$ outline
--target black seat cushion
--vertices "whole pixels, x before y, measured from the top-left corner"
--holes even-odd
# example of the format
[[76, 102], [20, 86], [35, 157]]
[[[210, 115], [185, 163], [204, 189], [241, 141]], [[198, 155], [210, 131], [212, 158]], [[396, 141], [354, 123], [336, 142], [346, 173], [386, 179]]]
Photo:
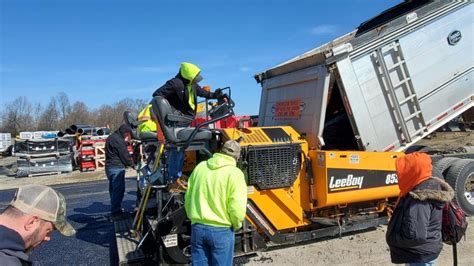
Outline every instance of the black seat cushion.
[[156, 132], [152, 132], [148, 131], [149, 132], [140, 132], [139, 135], [139, 139], [144, 142], [151, 142], [158, 141], [157, 137], [157, 133]]
[[[176, 135], [179, 140], [179, 142], [184, 142], [188, 139], [195, 128], [176, 128]], [[193, 140], [194, 141], [210, 140], [212, 137], [212, 133], [210, 130], [206, 129], [200, 129], [196, 135]]]

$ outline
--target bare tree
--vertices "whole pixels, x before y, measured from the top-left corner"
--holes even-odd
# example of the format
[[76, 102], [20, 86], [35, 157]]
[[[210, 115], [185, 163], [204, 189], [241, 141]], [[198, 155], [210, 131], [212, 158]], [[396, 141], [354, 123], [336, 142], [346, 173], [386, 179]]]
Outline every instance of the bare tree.
[[71, 107], [69, 99], [66, 93], [62, 92], [60, 92], [56, 97], [57, 104], [57, 108], [59, 112], [60, 116], [60, 120], [59, 125], [62, 129], [64, 129], [70, 125], [74, 121], [68, 121], [70, 117], [69, 118], [71, 111]]
[[32, 116], [33, 116], [33, 123], [31, 129], [32, 130], [39, 130], [38, 127], [40, 118], [43, 112], [43, 107], [41, 103], [39, 102], [38, 102], [34, 104]]
[[56, 99], [52, 97], [49, 103], [44, 111], [40, 117], [38, 123], [38, 130], [57, 130], [58, 126], [60, 113], [58, 109]]
[[98, 108], [95, 112], [97, 114], [96, 118], [94, 122], [95, 125], [101, 127], [110, 127], [112, 128], [115, 118], [114, 107], [113, 107], [109, 105], [102, 105], [102, 106]]
[[72, 120], [71, 124], [91, 124], [94, 120], [91, 113], [90, 114], [89, 109], [85, 103], [80, 101], [76, 101], [72, 106], [71, 113], [71, 120]]
[[25, 96], [20, 96], [5, 106], [1, 116], [3, 129], [1, 130], [4, 132], [10, 133], [14, 136], [23, 131], [31, 130], [34, 121], [32, 114], [33, 109], [31, 104]]
[[132, 112], [133, 113], [137, 114], [148, 105], [148, 102], [142, 99], [137, 99], [125, 98], [116, 103], [116, 105], [127, 110]]
[[105, 104], [96, 109], [92, 113], [86, 104], [80, 101], [76, 101], [71, 105], [70, 101], [66, 93], [61, 92], [56, 96], [51, 98], [47, 106], [43, 106], [39, 103], [32, 104], [28, 102], [27, 97], [19, 97], [5, 106], [2, 113], [0, 113], [0, 131], [17, 134], [21, 131], [50, 130], [63, 130], [73, 124], [88, 124], [99, 127], [109, 127], [113, 130], [117, 129], [123, 122], [123, 112], [130, 111], [136, 115], [149, 103], [142, 99], [137, 99], [125, 98], [111, 105]]

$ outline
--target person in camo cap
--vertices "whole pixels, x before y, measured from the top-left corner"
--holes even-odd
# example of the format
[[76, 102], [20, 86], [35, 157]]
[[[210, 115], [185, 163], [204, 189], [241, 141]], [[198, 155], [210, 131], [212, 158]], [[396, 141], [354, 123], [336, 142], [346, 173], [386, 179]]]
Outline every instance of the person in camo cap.
[[74, 236], [75, 230], [66, 219], [66, 203], [64, 197], [58, 192], [48, 186], [32, 184], [19, 187], [11, 203], [0, 215], [0, 265], [32, 265], [28, 254], [33, 249], [50, 240], [52, 231], [56, 230], [66, 236]]

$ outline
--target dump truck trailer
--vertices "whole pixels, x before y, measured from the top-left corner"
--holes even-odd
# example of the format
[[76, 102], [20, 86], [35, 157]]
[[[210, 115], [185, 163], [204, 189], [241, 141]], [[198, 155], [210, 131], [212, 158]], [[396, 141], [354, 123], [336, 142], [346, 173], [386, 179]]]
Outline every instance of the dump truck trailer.
[[[305, 134], [311, 147], [327, 149], [355, 149], [363, 151], [403, 151], [473, 106], [474, 82], [473, 68], [474, 54], [473, 25], [474, 7], [470, 1], [439, 1], [422, 4], [427, 1], [412, 1], [405, 5], [421, 5], [417, 8], [393, 19], [395, 9], [387, 11], [376, 18], [361, 25], [358, 29], [331, 42], [265, 71], [255, 77], [262, 86], [262, 91], [258, 125], [267, 126], [290, 125], [299, 132]], [[347, 142], [341, 142], [341, 138], [347, 138]]]
[[[166, 263], [189, 263], [192, 259], [190, 255], [190, 223], [183, 208], [185, 191], [176, 191], [166, 180], [166, 156], [161, 156], [161, 151], [171, 148], [184, 149], [186, 153], [184, 172], [189, 175], [196, 164], [218, 150], [227, 139], [239, 140], [243, 151], [236, 165], [244, 172], [248, 189], [247, 212], [243, 228], [235, 232], [235, 256], [245, 256], [270, 246], [293, 244], [364, 229], [386, 223], [399, 193], [394, 161], [424, 137], [473, 106], [473, 52], [472, 41], [474, 8], [470, 2], [454, 2], [406, 1], [361, 24], [358, 29], [331, 42], [255, 75], [262, 88], [258, 127], [216, 128], [197, 126], [185, 141], [179, 141], [179, 136], [165, 137], [158, 145], [156, 158], [162, 163], [159, 168], [138, 172], [146, 186], [138, 187], [138, 195], [142, 198], [138, 208], [144, 209], [143, 223], [130, 232], [130, 225], [123, 221], [115, 222], [121, 263], [129, 263], [139, 258]], [[434, 167], [433, 175], [444, 177], [456, 189], [456, 200], [466, 213], [474, 216], [474, 160], [439, 156], [433, 157]], [[170, 124], [181, 119], [175, 115], [167, 116], [161, 106], [167, 102], [155, 97], [152, 110], [165, 134], [173, 134]], [[232, 106], [222, 103], [227, 112], [211, 111], [225, 117], [231, 113]], [[154, 195], [153, 204], [142, 200], [150, 194]], [[150, 142], [151, 138], [136, 137], [137, 141]]]
[[[256, 75], [256, 80], [262, 85], [262, 91], [258, 126], [276, 126], [289, 125], [305, 136], [311, 149], [332, 150], [385, 151], [405, 151], [452, 119], [472, 109], [474, 102], [474, 70], [473, 25], [474, 5], [469, 1], [415, 1], [403, 3], [362, 24], [358, 29], [318, 48], [314, 49]], [[459, 183], [453, 172], [448, 180], [457, 190], [457, 200], [467, 213], [474, 216], [474, 178], [473, 174], [462, 177]], [[454, 160], [444, 159], [438, 163], [444, 174]], [[464, 160], [464, 164], [473, 170], [470, 162]], [[434, 157], [435, 163], [441, 157]]]

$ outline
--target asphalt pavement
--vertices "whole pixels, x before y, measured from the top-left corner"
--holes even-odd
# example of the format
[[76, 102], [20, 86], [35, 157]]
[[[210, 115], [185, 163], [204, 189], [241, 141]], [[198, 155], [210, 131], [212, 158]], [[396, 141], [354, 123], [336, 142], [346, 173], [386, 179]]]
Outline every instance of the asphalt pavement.
[[[108, 190], [108, 181], [96, 181], [90, 182], [51, 186], [64, 195], [67, 203], [67, 217], [77, 232], [74, 237], [67, 237], [63, 236], [57, 232], [53, 233], [51, 241], [44, 243], [39, 247], [33, 250], [31, 254], [31, 259], [37, 262], [41, 265], [118, 265], [118, 258], [115, 239], [114, 227], [109, 217], [110, 207], [110, 200]], [[126, 179], [126, 191], [122, 206], [127, 211], [132, 211], [135, 204], [135, 197], [136, 183], [135, 179]], [[9, 203], [13, 197], [15, 189], [0, 191], [0, 209], [3, 210]]]

